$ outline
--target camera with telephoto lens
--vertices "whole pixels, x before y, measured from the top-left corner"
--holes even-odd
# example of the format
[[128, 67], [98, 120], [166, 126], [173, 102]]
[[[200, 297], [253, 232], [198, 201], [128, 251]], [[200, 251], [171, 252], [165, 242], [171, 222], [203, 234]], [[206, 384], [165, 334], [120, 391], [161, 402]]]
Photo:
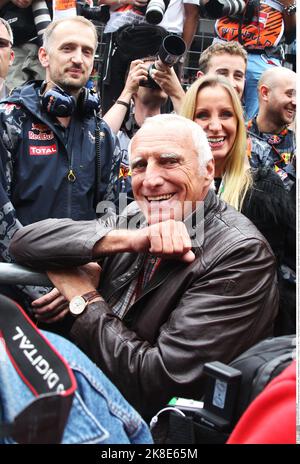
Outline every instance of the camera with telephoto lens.
[[181, 37], [174, 35], [167, 35], [163, 40], [158, 52], [158, 59], [149, 67], [147, 80], [140, 81], [139, 85], [145, 87], [156, 89], [161, 87], [155, 82], [151, 76], [153, 69], [161, 69], [162, 65], [166, 65], [170, 67], [174, 66], [186, 52], [186, 45], [184, 41]]
[[259, 6], [259, 0], [210, 0], [206, 3], [204, 3], [204, 0], [200, 0], [199, 4], [201, 15], [213, 19], [224, 17], [238, 18], [243, 17], [244, 22], [251, 22], [255, 12]]
[[135, 9], [139, 11], [144, 15], [145, 15], [146, 21], [151, 24], [159, 24], [162, 20], [165, 12], [168, 7], [170, 0], [148, 0], [147, 5], [142, 7], [136, 7], [135, 5]]

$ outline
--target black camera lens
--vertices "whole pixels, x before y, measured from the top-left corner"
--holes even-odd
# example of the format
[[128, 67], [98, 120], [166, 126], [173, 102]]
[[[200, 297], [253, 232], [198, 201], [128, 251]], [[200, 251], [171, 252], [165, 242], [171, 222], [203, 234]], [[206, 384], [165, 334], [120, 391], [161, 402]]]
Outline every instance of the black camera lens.
[[186, 49], [186, 45], [182, 38], [178, 36], [174, 35], [169, 35], [165, 37], [159, 50], [159, 57], [162, 62], [170, 67], [174, 65], [181, 57], [185, 53]]

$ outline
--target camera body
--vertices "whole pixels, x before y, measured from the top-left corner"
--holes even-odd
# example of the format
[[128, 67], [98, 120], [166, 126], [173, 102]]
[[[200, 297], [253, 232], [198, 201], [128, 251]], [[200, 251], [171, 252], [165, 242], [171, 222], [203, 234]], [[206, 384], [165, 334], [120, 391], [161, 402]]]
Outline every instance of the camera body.
[[168, 7], [170, 0], [148, 0], [147, 5], [143, 7], [135, 7], [135, 9], [139, 11], [143, 14], [144, 14], [147, 22], [151, 24], [159, 24], [162, 20], [165, 12]]
[[170, 67], [174, 66], [186, 52], [186, 45], [183, 39], [176, 35], [167, 35], [163, 40], [158, 52], [158, 58], [154, 64], [150, 65], [148, 72], [148, 79], [140, 82], [140, 86], [142, 86], [155, 89], [160, 88], [156, 82], [152, 79], [151, 74], [154, 69], [160, 69], [161, 65], [166, 65]]
[[259, 0], [209, 0], [205, 5], [203, 0], [199, 1], [200, 10], [204, 13], [206, 17], [213, 19], [224, 17], [239, 18], [243, 16], [244, 22], [251, 22], [254, 15], [255, 11], [259, 6]]

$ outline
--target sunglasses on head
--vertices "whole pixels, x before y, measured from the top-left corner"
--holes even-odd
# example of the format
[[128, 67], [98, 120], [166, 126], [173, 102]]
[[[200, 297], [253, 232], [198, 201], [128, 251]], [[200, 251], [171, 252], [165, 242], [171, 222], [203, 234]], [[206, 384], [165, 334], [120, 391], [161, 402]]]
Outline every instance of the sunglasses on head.
[[11, 47], [12, 45], [11, 41], [7, 40], [9, 39], [0, 38], [0, 48], [4, 48]]

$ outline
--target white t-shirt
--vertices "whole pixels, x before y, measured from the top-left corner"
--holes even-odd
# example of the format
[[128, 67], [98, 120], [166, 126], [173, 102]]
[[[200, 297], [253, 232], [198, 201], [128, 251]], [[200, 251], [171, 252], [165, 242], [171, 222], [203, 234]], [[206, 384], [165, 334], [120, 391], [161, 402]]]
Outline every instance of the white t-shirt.
[[192, 4], [199, 5], [199, 0], [170, 0], [169, 5], [164, 15], [163, 20], [159, 24], [159, 26], [163, 27], [169, 32], [175, 33], [181, 35], [183, 31], [184, 19], [185, 15], [184, 14], [184, 4]]

